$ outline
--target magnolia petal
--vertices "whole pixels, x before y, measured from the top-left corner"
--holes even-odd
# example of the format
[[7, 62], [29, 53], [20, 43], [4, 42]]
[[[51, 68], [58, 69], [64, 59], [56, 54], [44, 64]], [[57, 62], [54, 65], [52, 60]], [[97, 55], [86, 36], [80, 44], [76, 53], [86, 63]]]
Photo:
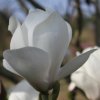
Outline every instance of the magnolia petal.
[[68, 39], [72, 36], [69, 37], [69, 35], [68, 31], [69, 33], [68, 29], [69, 30], [65, 22], [58, 13], [54, 12], [52, 12], [50, 16], [44, 21], [38, 25], [37, 26], [34, 31], [33, 36], [34, 39], [33, 40], [34, 46], [42, 49], [47, 52], [48, 52], [49, 55], [52, 61], [51, 62], [52, 64], [50, 68], [50, 75], [51, 79], [49, 80], [53, 80], [53, 78], [54, 78], [57, 71], [60, 66], [65, 54], [67, 48], [69, 44], [69, 40], [71, 39]]
[[67, 76], [76, 70], [84, 64], [88, 59], [91, 53], [95, 52], [97, 49], [92, 49], [94, 50], [91, 50], [77, 57], [76, 57], [70, 61], [64, 66], [61, 68], [60, 69], [57, 75], [57, 80], [61, 79], [62, 78]]
[[78, 88], [82, 89], [88, 98], [93, 100], [97, 100], [99, 96], [99, 85], [97, 81], [95, 79], [88, 75], [88, 74], [84, 68], [85, 67], [81, 67], [79, 71], [78, 69], [78, 73], [77, 71], [72, 74], [71, 76], [72, 84], [74, 81], [74, 83]]
[[76, 85], [74, 82], [71, 82], [68, 87], [69, 92], [70, 91], [73, 91], [75, 89]]
[[3, 63], [4, 68], [11, 72], [20, 76], [10, 65], [4, 58]]
[[76, 53], [76, 56], [82, 55], [81, 54], [78, 50]]
[[[71, 75], [71, 79], [73, 83], [74, 82], [78, 88], [82, 89], [85, 93], [88, 98], [93, 100], [97, 100], [99, 97], [100, 92], [99, 91], [99, 86], [100, 82], [99, 84], [98, 79], [100, 75], [96, 74], [99, 73], [99, 64], [100, 60], [99, 58], [100, 54], [100, 50], [95, 50], [97, 51], [93, 52], [85, 63], [85, 64], [82, 65], [81, 68], [80, 68]], [[94, 46], [96, 47], [90, 47], [82, 51], [84, 52], [81, 53], [84, 53], [90, 50], [94, 49], [98, 49], [98, 47]], [[97, 67], [98, 65], [98, 69]], [[95, 79], [94, 77], [95, 75]], [[84, 82], [85, 80], [85, 84]], [[91, 73], [92, 72], [94, 73]]]
[[69, 34], [68, 38], [69, 36], [69, 40], [68, 44], [69, 44], [72, 38], [72, 29], [69, 23], [67, 21], [66, 24], [68, 28], [68, 36]]
[[[90, 82], [90, 84], [88, 84], [88, 86], [84, 89], [84, 91], [86, 95], [89, 98], [89, 100], [98, 100], [98, 98], [100, 98], [100, 92], [99, 93], [100, 89], [99, 89], [99, 84], [97, 84], [97, 82], [95, 82], [95, 80], [90, 81], [90, 80], [87, 81]], [[91, 83], [92, 83], [92, 84]]]
[[27, 17], [24, 23], [23, 22], [24, 27], [25, 25], [28, 31], [28, 32], [27, 35], [28, 33], [28, 38], [29, 46], [33, 46], [33, 32], [36, 26], [45, 20], [50, 14], [51, 13], [48, 13], [42, 10], [38, 9], [34, 10], [36, 11], [31, 11]]
[[32, 13], [36, 10], [37, 10], [37, 8], [35, 9], [29, 9], [29, 12], [27, 13]]
[[24, 80], [22, 81], [16, 85], [12, 91], [11, 92], [9, 96], [9, 100], [39, 100], [39, 92], [38, 92], [26, 81]]
[[29, 43], [28, 40], [28, 31], [26, 26], [25, 25], [24, 23], [21, 27], [22, 31], [23, 40], [25, 44], [25, 46], [29, 46], [28, 43]]
[[10, 49], [16, 49], [21, 48], [26, 46], [24, 40], [23, 36], [23, 32], [21, 28], [21, 25], [18, 25], [16, 31], [15, 31], [11, 40], [10, 47]]
[[[97, 46], [93, 46], [95, 47], [89, 47], [83, 50], [82, 53], [82, 54], [93, 49], [99, 49], [99, 47]], [[81, 54], [81, 53], [80, 52], [80, 54]]]
[[[32, 47], [27, 47], [23, 48], [14, 50], [6, 50], [3, 55], [4, 55], [4, 57], [9, 63], [16, 71], [17, 72], [25, 78], [27, 79], [30, 84], [38, 90], [41, 91], [46, 91], [48, 88], [49, 83], [48, 76], [48, 71], [50, 64], [51, 63], [49, 58], [48, 53], [47, 53], [44, 51], [38, 48]], [[31, 76], [33, 77], [30, 77]]]
[[8, 29], [12, 34], [13, 35], [15, 31], [20, 24], [20, 22], [13, 16], [11, 16], [9, 20], [9, 24]]
[[86, 78], [87, 73], [85, 71], [84, 67], [79, 68], [78, 70], [71, 74], [71, 81], [75, 83], [77, 87], [81, 88], [82, 89], [83, 89], [85, 85], [84, 81], [88, 78]]
[[92, 53], [87, 61], [84, 65], [84, 66], [87, 71], [87, 73], [97, 81], [100, 83], [99, 76], [100, 78], [100, 49], [97, 50], [93, 53]]

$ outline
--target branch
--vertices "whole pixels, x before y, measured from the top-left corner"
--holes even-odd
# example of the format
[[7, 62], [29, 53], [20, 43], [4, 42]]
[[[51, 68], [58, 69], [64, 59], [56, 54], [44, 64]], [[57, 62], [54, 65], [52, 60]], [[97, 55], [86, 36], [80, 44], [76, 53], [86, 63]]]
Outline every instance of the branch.
[[26, 14], [28, 13], [28, 9], [26, 5], [23, 1], [24, 0], [18, 0], [19, 4], [20, 4], [22, 9], [23, 9]]
[[45, 10], [44, 7], [43, 7], [33, 0], [26, 0], [29, 2], [36, 8], [40, 8], [39, 9]]

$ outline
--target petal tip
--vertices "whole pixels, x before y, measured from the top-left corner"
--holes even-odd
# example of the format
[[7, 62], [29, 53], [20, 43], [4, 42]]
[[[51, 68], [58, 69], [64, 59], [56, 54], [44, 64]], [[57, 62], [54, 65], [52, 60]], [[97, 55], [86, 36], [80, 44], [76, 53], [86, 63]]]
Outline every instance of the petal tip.
[[13, 34], [15, 31], [18, 25], [20, 25], [20, 22], [13, 16], [11, 16], [9, 20], [8, 30]]

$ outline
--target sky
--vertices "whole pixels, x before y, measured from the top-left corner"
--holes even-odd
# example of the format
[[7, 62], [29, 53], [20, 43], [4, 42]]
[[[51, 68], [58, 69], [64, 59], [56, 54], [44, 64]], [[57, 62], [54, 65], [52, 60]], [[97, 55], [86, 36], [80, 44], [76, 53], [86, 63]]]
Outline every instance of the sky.
[[[48, 8], [56, 10], [58, 12], [63, 16], [67, 13], [68, 14], [72, 15], [77, 14], [77, 10], [76, 9], [73, 9], [73, 8], [75, 4], [74, 1], [76, 0], [69, 0], [72, 1], [70, 6], [68, 3], [68, 0], [34, 0], [36, 1], [45, 8]], [[8, 14], [13, 15], [17, 17], [21, 20], [24, 20], [26, 16], [24, 12], [22, 10], [17, 0], [0, 0], [0, 11], [2, 12], [6, 11], [6, 13], [10, 13]], [[93, 14], [95, 13], [95, 8], [93, 4], [89, 5], [87, 5], [84, 1], [86, 0], [81, 0], [81, 7], [82, 11], [85, 16], [89, 17]], [[32, 5], [27, 2], [27, 0], [23, 0], [29, 9], [34, 9]], [[74, 10], [74, 14], [73, 11]]]

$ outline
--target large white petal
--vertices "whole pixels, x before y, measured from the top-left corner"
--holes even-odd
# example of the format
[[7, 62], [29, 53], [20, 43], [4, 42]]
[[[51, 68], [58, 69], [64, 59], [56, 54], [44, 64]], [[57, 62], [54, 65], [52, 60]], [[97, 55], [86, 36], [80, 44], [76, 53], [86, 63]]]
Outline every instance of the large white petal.
[[80, 71], [79, 69], [77, 73], [77, 71], [72, 74], [71, 77], [72, 82], [74, 82], [77, 87], [83, 90], [88, 98], [89, 99], [95, 100], [98, 99], [99, 95], [99, 85], [97, 81], [87, 74], [87, 73], [84, 69], [84, 67], [82, 67], [81, 69], [80, 67]]
[[[91, 54], [89, 58], [86, 62], [86, 63], [81, 66], [81, 68], [80, 68], [71, 75], [71, 79], [73, 83], [74, 82], [75, 83], [77, 87], [81, 88], [85, 93], [88, 98], [91, 99], [95, 100], [99, 98], [100, 91], [99, 90], [99, 86], [100, 82], [99, 84], [98, 79], [100, 77], [98, 77], [100, 74], [98, 76], [99, 67], [99, 63], [100, 61], [99, 56], [100, 50], [97, 50]], [[90, 47], [82, 51], [84, 52], [81, 53], [84, 53], [90, 50], [94, 49], [98, 49], [98, 47], [94, 46], [96, 47]], [[98, 70], [97, 68], [98, 65]]]
[[69, 23], [67, 21], [66, 24], [68, 28], [68, 33], [69, 37], [68, 35], [69, 39], [68, 44], [69, 44], [72, 38], [72, 29]]
[[98, 49], [98, 50], [91, 54], [91, 55], [87, 61], [84, 65], [84, 66], [86, 69], [88, 74], [92, 77], [99, 82], [100, 82], [99, 77], [100, 79], [100, 49]]
[[29, 46], [29, 45], [28, 42], [29, 44], [28, 37], [28, 31], [26, 26], [25, 25], [24, 23], [21, 27], [22, 31], [22, 35], [25, 45], [25, 46]]
[[38, 100], [39, 96], [39, 92], [38, 92], [26, 81], [24, 80], [22, 81], [15, 86], [11, 92], [9, 96], [9, 100]]
[[12, 34], [13, 35], [15, 31], [20, 24], [20, 22], [13, 16], [11, 16], [9, 20], [9, 24], [8, 29]]
[[[23, 41], [25, 40], [23, 36], [23, 32], [21, 28], [21, 27], [20, 23], [17, 27], [17, 28], [14, 33], [12, 37], [10, 45], [10, 49], [16, 49], [21, 48], [26, 46], [25, 42]], [[25, 35], [25, 34], [24, 33], [24, 35]]]
[[65, 77], [73, 72], [83, 65], [91, 56], [91, 55], [94, 51], [95, 53], [97, 49], [92, 49], [94, 50], [91, 50], [77, 57], [76, 57], [70, 61], [65, 65], [61, 68], [60, 67], [57, 77], [56, 75], [57, 79], [61, 79], [61, 78]]
[[42, 91], [46, 91], [48, 88], [48, 86], [50, 83], [49, 84], [48, 73], [49, 75], [48, 71], [50, 64], [51, 63], [49, 58], [48, 53], [47, 53], [44, 51], [38, 48], [32, 47], [27, 47], [23, 48], [14, 50], [8, 50], [4, 52], [4, 57], [9, 63], [16, 71], [17, 72], [29, 81], [32, 86], [33, 84], [33, 88], [34, 87], [38, 90]]
[[43, 22], [38, 25], [37, 26], [34, 31], [33, 36], [34, 39], [33, 40], [34, 46], [42, 49], [47, 52], [48, 52], [49, 55], [52, 61], [52, 64], [50, 68], [50, 75], [51, 79], [49, 80], [53, 80], [54, 77], [55, 79], [55, 75], [57, 71], [60, 66], [65, 54], [65, 52], [69, 44], [70, 37], [69, 36], [68, 30], [69, 30], [65, 22], [58, 13], [54, 12], [52, 12], [50, 16]]
[[16, 74], [20, 76], [10, 65], [4, 58], [3, 63], [4, 68], [8, 70], [8, 71], [12, 71], [11, 72]]
[[50, 14], [51, 13], [47, 13], [47, 12], [42, 10], [36, 9], [35, 11], [31, 11], [27, 17], [25, 21], [22, 26], [24, 25], [24, 27], [25, 25], [28, 31], [27, 35], [28, 33], [28, 40], [29, 46], [33, 46], [33, 32], [36, 26], [45, 20]]
[[[88, 77], [86, 72], [85, 71], [84, 67], [79, 68], [78, 70], [71, 74], [71, 81], [75, 83], [77, 87], [82, 88], [80, 89], [84, 89], [86, 84], [85, 85], [84, 81], [87, 81]], [[87, 76], [87, 77], [86, 78], [86, 76]], [[89, 79], [90, 79], [90, 78], [89, 77]]]

